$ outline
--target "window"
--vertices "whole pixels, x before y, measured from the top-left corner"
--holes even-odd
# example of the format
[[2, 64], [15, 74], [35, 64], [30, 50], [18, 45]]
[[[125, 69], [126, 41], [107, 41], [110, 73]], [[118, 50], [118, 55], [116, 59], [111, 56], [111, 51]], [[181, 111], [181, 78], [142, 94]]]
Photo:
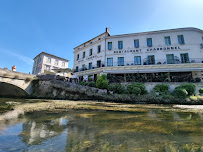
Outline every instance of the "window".
[[137, 40], [134, 40], [134, 46], [135, 48], [139, 48], [139, 39], [135, 39]]
[[123, 49], [123, 41], [118, 41], [118, 49]]
[[78, 72], [78, 66], [76, 66], [76, 72]]
[[83, 64], [82, 67], [83, 70], [85, 70], [85, 64]]
[[107, 64], [108, 68], [109, 66], [113, 66], [113, 58], [107, 58]]
[[50, 71], [50, 66], [46, 66], [45, 69], [45, 70]]
[[101, 45], [99, 45], [98, 48], [97, 53], [100, 53], [101, 51]]
[[168, 36], [164, 38], [165, 40], [165, 45], [170, 46], [171, 44], [170, 36]]
[[92, 63], [89, 63], [89, 69], [92, 69]]
[[112, 50], [112, 42], [108, 42], [108, 50]]
[[47, 58], [47, 63], [51, 63], [51, 58]]
[[155, 59], [154, 55], [150, 55], [149, 57], [148, 55], [148, 64], [150, 65], [155, 64]]
[[60, 61], [56, 60], [55, 61], [55, 65], [58, 65], [58, 62]]
[[137, 65], [141, 65], [141, 56], [135, 56], [134, 59], [134, 64]]
[[62, 67], [65, 67], [65, 62], [62, 62]]
[[83, 58], [85, 58], [85, 52], [83, 52]]
[[100, 60], [98, 61], [97, 62], [97, 67], [101, 67], [101, 60]]
[[152, 38], [147, 38], [147, 45], [148, 47], [152, 47]]
[[188, 53], [183, 53], [185, 54], [180, 54], [181, 58], [181, 63], [189, 63], [189, 57]]
[[89, 56], [91, 56], [93, 52], [92, 49], [90, 49], [89, 54]]
[[118, 57], [118, 66], [124, 66], [124, 57]]
[[79, 60], [79, 53], [77, 56], [77, 60]]
[[175, 63], [174, 60], [175, 62], [174, 58], [174, 54], [167, 54], [166, 56], [167, 60], [167, 64], [174, 64]]
[[178, 43], [181, 44], [185, 44], [183, 35], [178, 35]]

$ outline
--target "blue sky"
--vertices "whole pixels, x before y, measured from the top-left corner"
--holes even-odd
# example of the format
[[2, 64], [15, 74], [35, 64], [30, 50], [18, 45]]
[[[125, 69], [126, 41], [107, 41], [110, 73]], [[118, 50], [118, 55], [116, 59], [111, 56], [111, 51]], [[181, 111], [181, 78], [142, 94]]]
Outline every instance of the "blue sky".
[[70, 60], [69, 68], [73, 68], [73, 48], [82, 43], [104, 32], [106, 27], [110, 27], [110, 34], [113, 35], [167, 29], [185, 27], [195, 27], [203, 29], [203, 0], [0, 0], [0, 68], [6, 67], [10, 70], [13, 65], [16, 65], [18, 71], [27, 73], [32, 71], [33, 58], [41, 52], [44, 51]]

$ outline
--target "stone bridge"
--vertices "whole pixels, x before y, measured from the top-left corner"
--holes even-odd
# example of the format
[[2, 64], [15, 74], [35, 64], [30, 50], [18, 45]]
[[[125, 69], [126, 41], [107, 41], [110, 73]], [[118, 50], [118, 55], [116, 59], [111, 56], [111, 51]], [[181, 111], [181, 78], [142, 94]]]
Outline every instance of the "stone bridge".
[[4, 69], [0, 68], [0, 96], [11, 96], [24, 97], [30, 95], [32, 91], [31, 82], [35, 75], [34, 75], [23, 73], [12, 71], [5, 68]]

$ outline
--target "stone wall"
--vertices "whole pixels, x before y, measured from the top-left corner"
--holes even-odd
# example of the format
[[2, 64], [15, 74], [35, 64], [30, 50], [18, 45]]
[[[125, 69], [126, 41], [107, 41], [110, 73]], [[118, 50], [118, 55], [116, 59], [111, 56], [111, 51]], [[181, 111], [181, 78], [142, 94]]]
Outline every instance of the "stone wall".
[[51, 98], [70, 99], [75, 99], [79, 100], [89, 99], [94, 99], [95, 96], [101, 96], [107, 94], [107, 90], [104, 90], [96, 88], [85, 86], [84, 86], [77, 84], [62, 81], [54, 80], [49, 81], [41, 80], [34, 80], [32, 83], [33, 92], [32, 95], [31, 93], [32, 97], [41, 98]]

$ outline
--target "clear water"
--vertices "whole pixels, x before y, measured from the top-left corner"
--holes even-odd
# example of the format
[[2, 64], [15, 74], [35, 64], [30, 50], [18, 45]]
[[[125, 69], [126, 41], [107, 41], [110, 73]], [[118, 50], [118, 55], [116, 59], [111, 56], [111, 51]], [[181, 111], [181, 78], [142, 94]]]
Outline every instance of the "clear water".
[[20, 117], [20, 118], [4, 122], [0, 122], [0, 151], [4, 152], [11, 151], [27, 151], [32, 152], [41, 151], [45, 152], [50, 151], [56, 152], [61, 152], [65, 151], [70, 152], [118, 152], [146, 152], [150, 151], [154, 152], [158, 151], [169, 152], [197, 152], [203, 152], [203, 113], [195, 113], [175, 111], [172, 109], [168, 110], [159, 108], [145, 108], [144, 106], [139, 108], [138, 112], [134, 113], [122, 112], [92, 111], [79, 110], [63, 112], [40, 112], [30, 113]]

